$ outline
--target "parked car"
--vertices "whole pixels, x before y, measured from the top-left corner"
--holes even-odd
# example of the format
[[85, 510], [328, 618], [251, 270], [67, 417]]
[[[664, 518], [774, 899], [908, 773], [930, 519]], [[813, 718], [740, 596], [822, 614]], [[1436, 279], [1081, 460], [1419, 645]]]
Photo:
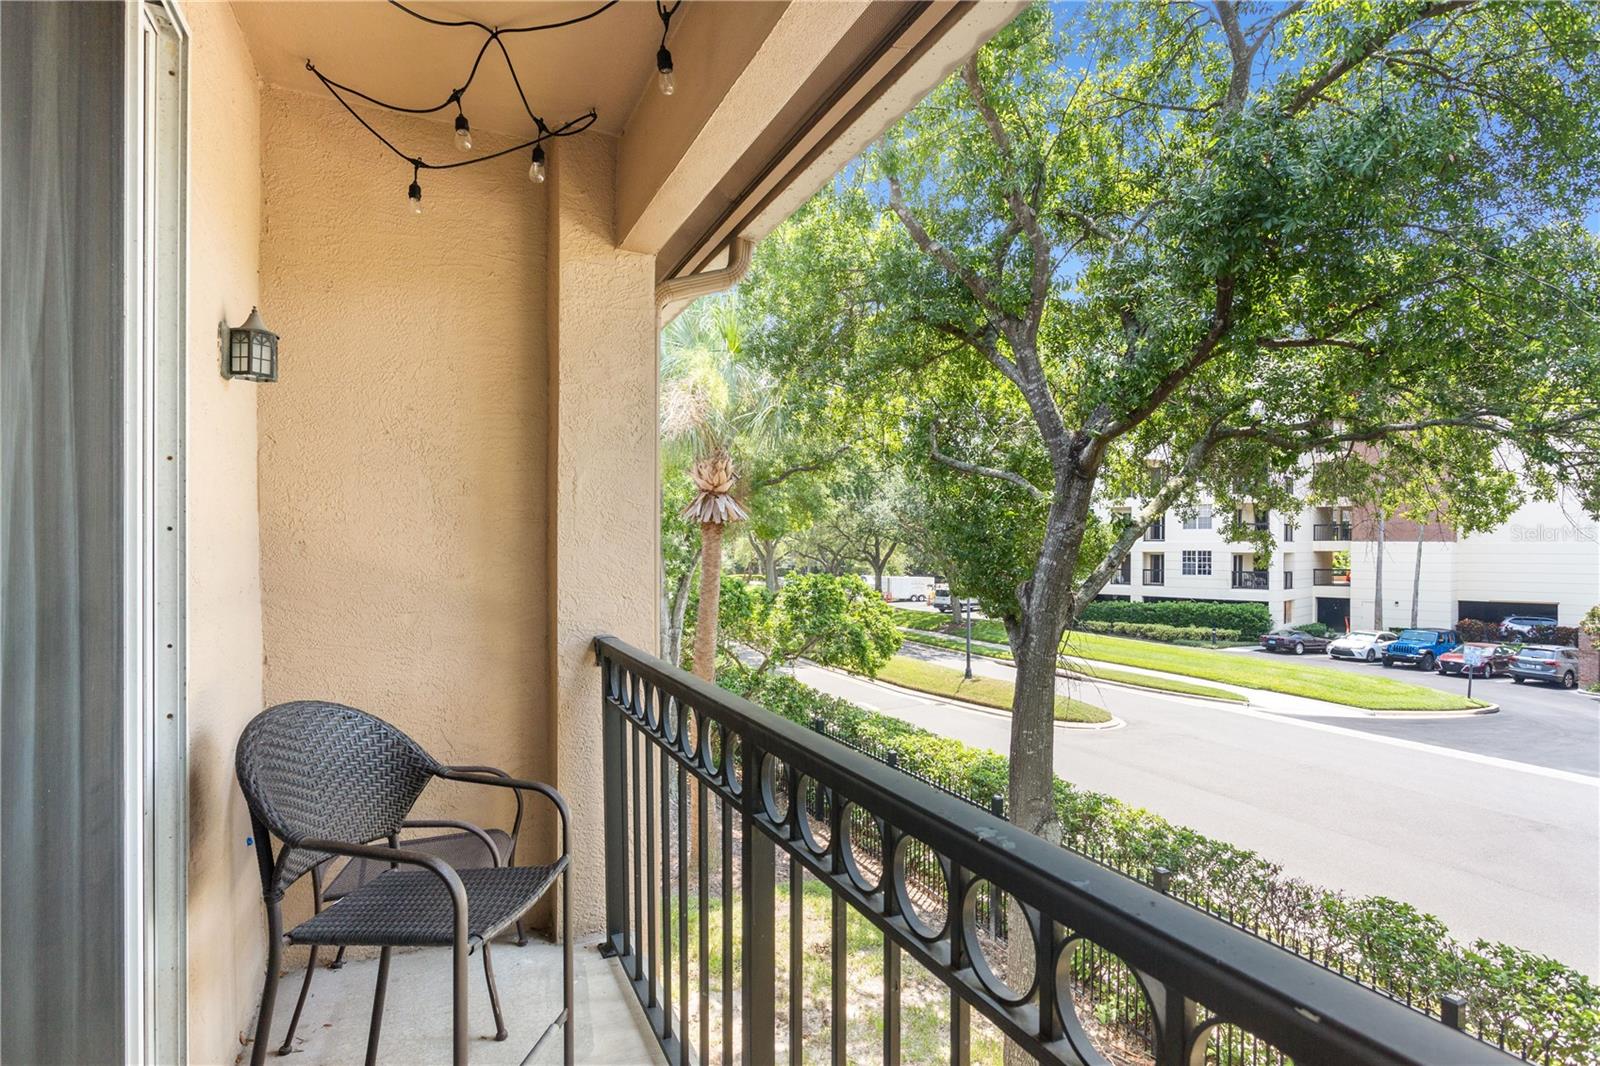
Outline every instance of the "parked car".
[[1537, 616], [1511, 616], [1502, 620], [1500, 624], [1501, 631], [1508, 636], [1525, 636], [1537, 629], [1544, 628], [1552, 628], [1558, 625], [1558, 621], [1555, 617]]
[[1433, 670], [1439, 657], [1457, 646], [1460, 641], [1455, 631], [1440, 629], [1405, 629], [1385, 650], [1381, 659], [1385, 667], [1391, 667], [1398, 663], [1413, 665], [1422, 670]]
[[[1496, 676], [1509, 670], [1515, 655], [1514, 649], [1506, 645], [1487, 642], [1467, 642], [1441, 655], [1437, 658], [1437, 669], [1440, 674], [1464, 676], [1470, 672], [1472, 676], [1488, 678]], [[1469, 649], [1476, 650], [1478, 663], [1468, 668], [1467, 661]]]
[[1316, 651], [1326, 650], [1330, 643], [1327, 637], [1315, 635], [1292, 626], [1281, 626], [1262, 635], [1261, 644], [1264, 650], [1271, 652], [1283, 651], [1292, 652], [1297, 655], [1304, 654], [1307, 650]]
[[1520, 684], [1528, 680], [1560, 684], [1563, 688], [1571, 689], [1577, 687], [1579, 666], [1578, 652], [1576, 648], [1550, 645], [1530, 645], [1522, 647], [1515, 655], [1510, 666], [1510, 672], [1514, 682]]
[[1371, 663], [1381, 658], [1389, 644], [1396, 639], [1397, 634], [1387, 631], [1353, 631], [1335, 639], [1329, 644], [1327, 653], [1330, 658], [1362, 660]]
[[951, 591], [948, 585], [936, 585], [930, 602], [936, 610], [946, 613], [950, 612], [952, 603]]

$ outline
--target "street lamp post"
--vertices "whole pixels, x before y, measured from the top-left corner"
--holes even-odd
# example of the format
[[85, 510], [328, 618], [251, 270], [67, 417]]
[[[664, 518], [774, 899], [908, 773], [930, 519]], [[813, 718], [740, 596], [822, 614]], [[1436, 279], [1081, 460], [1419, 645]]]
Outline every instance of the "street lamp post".
[[965, 613], [966, 627], [966, 649], [965, 680], [973, 680], [972, 665], [972, 606], [970, 601], [964, 599], [962, 605]]

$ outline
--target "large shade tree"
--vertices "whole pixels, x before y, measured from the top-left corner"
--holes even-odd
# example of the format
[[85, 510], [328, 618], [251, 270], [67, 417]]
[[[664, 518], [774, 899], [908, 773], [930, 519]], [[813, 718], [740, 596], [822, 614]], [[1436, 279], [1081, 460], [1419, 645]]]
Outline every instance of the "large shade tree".
[[[1600, 253], [1586, 225], [1600, 172], [1600, 53], [1593, 5], [1442, 2], [1097, 4], [1028, 10], [763, 246], [748, 292], [758, 327], [746, 342], [811, 380], [826, 403], [893, 394], [907, 443], [957, 575], [1006, 626], [1016, 660], [1009, 811], [1027, 829], [1054, 837], [1052, 711], [1058, 643], [1154, 518], [1210, 493], [1224, 511], [1242, 499], [1282, 510], [1311, 493], [1366, 498], [1374, 472], [1367, 444], [1405, 470], [1429, 470], [1457, 513], [1497, 511], [1568, 482], [1599, 512]], [[1110, 501], [1134, 498], [1130, 520], [1115, 525], [1094, 519]]]

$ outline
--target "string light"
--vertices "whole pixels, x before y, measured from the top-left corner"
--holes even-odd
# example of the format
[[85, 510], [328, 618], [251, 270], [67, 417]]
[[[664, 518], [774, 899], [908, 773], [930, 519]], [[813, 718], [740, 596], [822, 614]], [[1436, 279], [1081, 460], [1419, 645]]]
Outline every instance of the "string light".
[[[532, 109], [503, 37], [558, 29], [590, 20], [618, 5], [621, 0], [608, 0], [590, 12], [561, 21], [521, 27], [497, 28], [473, 19], [445, 20], [418, 13], [397, 0], [388, 0], [391, 6], [422, 22], [445, 28], [474, 28], [485, 35], [463, 83], [437, 105], [414, 107], [384, 101], [326, 76], [308, 59], [305, 67], [357, 122], [399, 159], [412, 166], [413, 175], [406, 194], [412, 212], [422, 213], [421, 170], [448, 170], [486, 162], [531, 148], [528, 179], [536, 185], [546, 181], [546, 140], [584, 133], [598, 118], [594, 109], [553, 127]], [[491, 46], [499, 50], [524, 109], [536, 130], [532, 137], [508, 148], [448, 163], [434, 163], [404, 151], [355, 110], [350, 97], [398, 114], [431, 115], [454, 105], [458, 111], [454, 121], [454, 145], [465, 153], [473, 148], [472, 132], [462, 102]], [[683, 1], [678, 0], [669, 7], [657, 0], [657, 10], [663, 24], [662, 42], [657, 54], [658, 87], [664, 95], [674, 92], [672, 57], [665, 44], [671, 18]]]
[[669, 7], [661, 0], [656, 0], [657, 13], [663, 24], [661, 43], [657, 53], [656, 63], [658, 76], [658, 88], [663, 95], [670, 96], [675, 93], [675, 75], [672, 55], [666, 44], [671, 19], [683, 0], [678, 0]]

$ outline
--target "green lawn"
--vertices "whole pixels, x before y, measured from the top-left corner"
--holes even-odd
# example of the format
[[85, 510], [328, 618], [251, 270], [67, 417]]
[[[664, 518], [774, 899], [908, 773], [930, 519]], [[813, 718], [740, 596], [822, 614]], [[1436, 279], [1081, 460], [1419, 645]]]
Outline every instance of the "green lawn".
[[[1287, 657], [1231, 653], [1103, 635], [1069, 632], [1063, 642], [1063, 653], [1079, 659], [1164, 671], [1198, 679], [1307, 697], [1369, 710], [1453, 711], [1483, 706], [1483, 701], [1468, 700], [1462, 695], [1407, 683], [1392, 676], [1356, 674], [1298, 663]], [[921, 630], [937, 630], [950, 623], [944, 615], [901, 609], [896, 612], [897, 624]], [[994, 620], [973, 621], [973, 639], [1002, 644], [1007, 642], [1003, 624]]]
[[[1247, 702], [1247, 698], [1233, 691], [1199, 683], [1132, 672], [1101, 666], [1091, 666], [1085, 663], [1077, 663], [1072, 668], [1073, 672], [1091, 679], [1128, 685], [1152, 690], [1194, 695], [1240, 703]], [[965, 643], [959, 638], [929, 633], [919, 632], [906, 638], [913, 642], [952, 651], [964, 651]], [[974, 655], [1009, 662], [1014, 658], [1008, 649], [975, 646]]]
[[[1009, 711], [1013, 697], [1013, 687], [1010, 683], [990, 678], [965, 679], [960, 671], [897, 655], [877, 674], [880, 680], [930, 694], [949, 696], [970, 702]], [[1103, 723], [1111, 720], [1111, 716], [1101, 708], [1064, 696], [1056, 695], [1055, 720], [1082, 723]]]

